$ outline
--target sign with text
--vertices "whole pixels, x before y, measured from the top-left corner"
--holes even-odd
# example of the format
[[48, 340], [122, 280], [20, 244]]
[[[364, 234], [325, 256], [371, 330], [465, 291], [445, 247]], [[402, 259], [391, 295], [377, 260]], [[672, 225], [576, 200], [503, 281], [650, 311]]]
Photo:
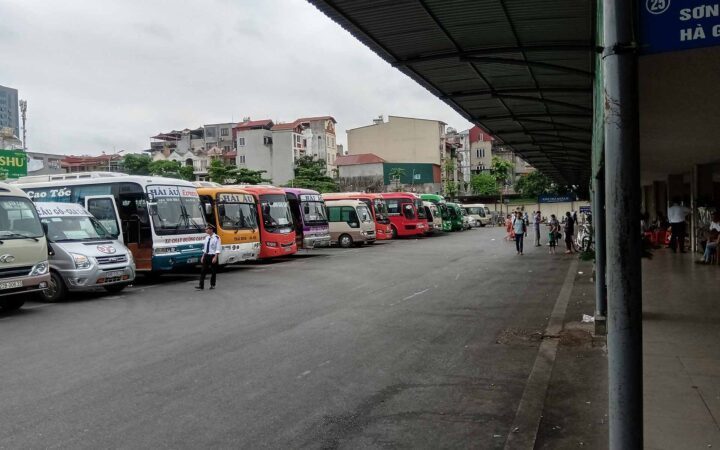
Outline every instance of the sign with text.
[[720, 0], [711, 1], [693, 0], [642, 0], [640, 7], [640, 52], [646, 54], [668, 52], [720, 45]]
[[27, 175], [27, 156], [24, 151], [12, 150], [0, 150], [0, 172], [4, 174], [8, 178], [18, 178]]
[[559, 195], [551, 195], [547, 194], [545, 195], [540, 195], [538, 198], [538, 203], [554, 203], [571, 202], [576, 201], [575, 196], [571, 194]]

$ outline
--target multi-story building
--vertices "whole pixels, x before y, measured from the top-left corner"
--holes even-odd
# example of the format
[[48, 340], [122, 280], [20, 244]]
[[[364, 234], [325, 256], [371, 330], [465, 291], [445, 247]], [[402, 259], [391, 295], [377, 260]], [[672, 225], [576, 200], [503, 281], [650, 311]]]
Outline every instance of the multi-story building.
[[220, 124], [209, 124], [203, 126], [204, 133], [205, 149], [212, 154], [222, 154], [224, 159], [230, 161], [234, 161], [236, 157], [236, 149], [235, 147], [236, 141], [233, 134], [233, 130], [237, 123], [222, 123]]
[[[63, 155], [45, 153], [31, 152], [27, 152], [28, 175], [48, 175], [65, 173], [66, 171], [62, 166], [62, 160], [67, 157]], [[103, 166], [107, 168], [107, 163]]]
[[103, 154], [96, 156], [90, 156], [86, 155], [80, 156], [71, 155], [62, 157], [60, 164], [64, 171], [69, 173], [82, 172], [94, 172], [103, 171], [120, 172], [122, 169], [122, 156], [118, 154]]
[[274, 125], [273, 121], [269, 119], [259, 120], [251, 120], [247, 119], [233, 127], [233, 134], [235, 137], [235, 145], [237, 149], [236, 164], [239, 167], [244, 167], [254, 170], [263, 170], [267, 172], [266, 177], [271, 178], [275, 184], [277, 183], [273, 169], [274, 150], [272, 129]]
[[442, 190], [441, 179], [441, 169], [439, 165], [427, 163], [392, 163], [386, 161], [373, 153], [341, 156], [337, 157], [338, 176], [340, 190], [347, 191], [384, 192], [397, 190], [421, 193], [438, 193]]
[[18, 92], [16, 89], [3, 86], [0, 85], [0, 129], [7, 127], [12, 129], [14, 136], [20, 137], [18, 99]]
[[468, 164], [471, 174], [477, 174], [482, 173], [490, 169], [493, 154], [492, 150], [493, 146], [494, 138], [479, 127], [475, 126], [468, 130], [468, 140], [469, 148], [468, 155], [469, 159]]
[[306, 117], [297, 119], [294, 123], [303, 127], [303, 134], [307, 155], [326, 161], [328, 173], [331, 176], [336, 168], [335, 163], [338, 152], [335, 129], [336, 121], [332, 116], [320, 116], [316, 117]]
[[151, 147], [149, 151], [154, 161], [161, 160], [166, 160], [177, 161], [183, 165], [192, 166], [196, 178], [201, 180], [205, 179], [211, 156], [221, 156], [219, 155], [211, 155], [206, 146], [204, 134], [204, 127], [191, 130], [187, 129], [179, 131], [174, 130], [166, 133], [161, 133], [152, 137]]

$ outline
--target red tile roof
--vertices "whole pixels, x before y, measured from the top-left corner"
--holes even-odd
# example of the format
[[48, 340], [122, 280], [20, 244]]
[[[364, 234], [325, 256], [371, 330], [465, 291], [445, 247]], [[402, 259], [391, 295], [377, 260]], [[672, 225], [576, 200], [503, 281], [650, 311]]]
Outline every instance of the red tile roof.
[[290, 123], [285, 123], [275, 124], [272, 128], [273, 131], [277, 131], [290, 130], [295, 129], [299, 124], [296, 122], [288, 122]]
[[295, 121], [296, 123], [303, 122], [307, 122], [323, 120], [332, 120], [334, 124], [338, 122], [331, 116], [318, 116], [316, 117], [306, 117], [300, 118]]
[[263, 120], [247, 121], [238, 123], [234, 128], [237, 129], [243, 129], [264, 128], [269, 128], [273, 126], [273, 121], [270, 119], [265, 119]]
[[357, 165], [368, 164], [372, 164], [383, 163], [386, 161], [384, 159], [374, 154], [370, 153], [364, 154], [350, 155], [338, 156], [335, 162], [337, 166]]

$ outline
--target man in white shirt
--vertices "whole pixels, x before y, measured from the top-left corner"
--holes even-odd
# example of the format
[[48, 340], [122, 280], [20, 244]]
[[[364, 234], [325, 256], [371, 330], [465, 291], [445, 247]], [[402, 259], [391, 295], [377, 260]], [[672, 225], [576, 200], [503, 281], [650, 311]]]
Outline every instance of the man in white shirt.
[[201, 258], [202, 269], [199, 285], [195, 288], [203, 291], [205, 278], [208, 270], [209, 269], [211, 273], [210, 284], [210, 290], [215, 289], [216, 281], [216, 275], [219, 255], [221, 251], [221, 244], [219, 236], [216, 234], [213, 226], [209, 224], [206, 227], [205, 231], [207, 235], [204, 241], [203, 248], [203, 254]]
[[685, 253], [684, 245], [686, 225], [685, 219], [690, 212], [689, 208], [680, 205], [679, 199], [674, 199], [672, 205], [668, 210], [668, 218], [671, 228], [671, 237], [670, 246], [675, 253], [679, 247], [681, 253]]

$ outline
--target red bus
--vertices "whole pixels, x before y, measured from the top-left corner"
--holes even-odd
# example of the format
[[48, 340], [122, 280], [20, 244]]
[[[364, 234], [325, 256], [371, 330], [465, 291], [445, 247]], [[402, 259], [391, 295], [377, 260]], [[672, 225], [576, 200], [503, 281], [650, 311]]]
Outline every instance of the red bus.
[[344, 200], [348, 199], [361, 201], [367, 205], [373, 216], [375, 223], [377, 240], [386, 240], [392, 238], [392, 233], [390, 221], [387, 210], [387, 204], [381, 194], [375, 193], [349, 192], [344, 192], [340, 193], [330, 193], [322, 194], [324, 200]]
[[258, 259], [266, 259], [293, 254], [297, 252], [296, 235], [294, 228], [292, 212], [284, 190], [277, 187], [265, 185], [236, 185], [254, 196], [256, 201], [261, 245]]
[[428, 228], [426, 213], [421, 199], [416, 195], [412, 193], [396, 192], [398, 193], [385, 193], [381, 194], [387, 203], [388, 213], [391, 223], [393, 238], [400, 236], [422, 236]]

